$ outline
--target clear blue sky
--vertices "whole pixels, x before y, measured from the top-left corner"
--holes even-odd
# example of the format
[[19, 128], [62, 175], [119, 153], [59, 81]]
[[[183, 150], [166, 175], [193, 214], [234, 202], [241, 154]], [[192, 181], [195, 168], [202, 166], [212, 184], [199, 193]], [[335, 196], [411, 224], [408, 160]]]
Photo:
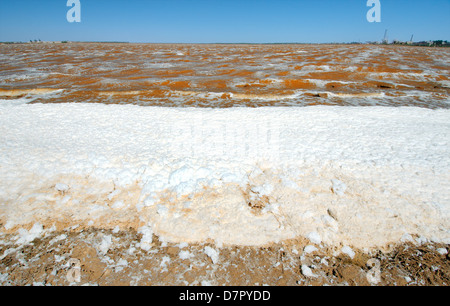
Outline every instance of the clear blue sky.
[[367, 12], [370, 8], [366, 6], [367, 0], [120, 0], [81, 0], [81, 23], [69, 23], [66, 19], [67, 12], [70, 8], [66, 6], [67, 0], [0, 0], [0, 41], [28, 41], [32, 39], [51, 41], [69, 40], [74, 41], [104, 41], [204, 43], [219, 42], [243, 42], [256, 43], [303, 42], [310, 43], [368, 41], [379, 41], [383, 38], [385, 29], [388, 29], [388, 38], [406, 41], [414, 34], [414, 41], [443, 39], [450, 41], [450, 0], [381, 0], [381, 23], [369, 23], [366, 19]]

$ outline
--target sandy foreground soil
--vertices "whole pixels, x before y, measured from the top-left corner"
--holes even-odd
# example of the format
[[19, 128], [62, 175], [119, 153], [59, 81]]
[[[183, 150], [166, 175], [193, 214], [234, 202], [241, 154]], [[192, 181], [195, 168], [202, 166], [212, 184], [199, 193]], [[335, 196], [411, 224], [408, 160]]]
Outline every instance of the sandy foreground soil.
[[89, 228], [77, 231], [53, 232], [23, 245], [16, 245], [12, 236], [2, 236], [0, 246], [0, 285], [24, 286], [28, 285], [41, 286], [75, 286], [82, 285], [97, 286], [276, 286], [319, 286], [323, 285], [342, 286], [447, 286], [450, 282], [449, 244], [423, 244], [416, 240], [390, 246], [390, 250], [384, 252], [373, 250], [367, 253], [350, 249], [329, 248], [323, 245], [315, 245], [305, 239], [291, 240], [259, 247], [233, 246], [225, 246], [219, 247], [211, 243], [193, 244], [177, 244], [161, 241], [154, 235], [150, 247], [144, 250], [138, 246], [142, 235], [133, 230], [123, 231]]

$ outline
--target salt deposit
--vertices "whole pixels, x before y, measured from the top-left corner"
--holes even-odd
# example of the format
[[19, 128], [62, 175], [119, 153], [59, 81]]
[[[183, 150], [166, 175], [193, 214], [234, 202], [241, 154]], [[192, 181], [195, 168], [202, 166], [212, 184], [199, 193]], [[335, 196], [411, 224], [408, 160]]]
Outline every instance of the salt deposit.
[[[124, 105], [76, 104], [7, 104], [0, 105], [0, 231], [18, 234], [17, 241], [25, 243], [51, 229], [81, 228], [91, 226], [115, 229], [133, 227], [143, 235], [140, 246], [144, 251], [151, 248], [153, 234], [175, 243], [214, 241], [218, 244], [259, 245], [296, 237], [308, 237], [313, 244], [344, 245], [359, 248], [381, 247], [400, 240], [407, 235], [433, 241], [450, 242], [450, 110], [440, 109], [369, 107], [239, 108], [230, 109], [166, 108]], [[106, 252], [112, 242], [105, 237], [101, 245]]]

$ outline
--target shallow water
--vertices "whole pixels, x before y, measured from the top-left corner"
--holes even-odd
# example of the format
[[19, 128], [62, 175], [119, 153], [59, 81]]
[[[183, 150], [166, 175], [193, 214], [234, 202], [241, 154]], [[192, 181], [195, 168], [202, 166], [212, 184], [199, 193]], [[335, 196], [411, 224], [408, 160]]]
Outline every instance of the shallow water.
[[0, 100], [21, 101], [35, 103], [88, 102], [111, 104], [129, 104], [177, 107], [234, 107], [333, 105], [354, 106], [378, 105], [383, 106], [415, 106], [427, 108], [450, 108], [450, 49], [401, 46], [363, 45], [227, 45], [155, 44], [70, 43], [66, 44], [32, 44], [0, 45]]

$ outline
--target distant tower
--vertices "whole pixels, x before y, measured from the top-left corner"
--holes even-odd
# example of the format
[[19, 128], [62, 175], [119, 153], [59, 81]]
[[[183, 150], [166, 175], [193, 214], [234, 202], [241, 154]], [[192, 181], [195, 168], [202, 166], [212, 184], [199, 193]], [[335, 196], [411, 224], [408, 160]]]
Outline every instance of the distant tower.
[[384, 36], [382, 43], [387, 44], [388, 43], [387, 34], [388, 30], [386, 28]]
[[410, 40], [411, 45], [412, 44], [414, 35], [413, 33]]

